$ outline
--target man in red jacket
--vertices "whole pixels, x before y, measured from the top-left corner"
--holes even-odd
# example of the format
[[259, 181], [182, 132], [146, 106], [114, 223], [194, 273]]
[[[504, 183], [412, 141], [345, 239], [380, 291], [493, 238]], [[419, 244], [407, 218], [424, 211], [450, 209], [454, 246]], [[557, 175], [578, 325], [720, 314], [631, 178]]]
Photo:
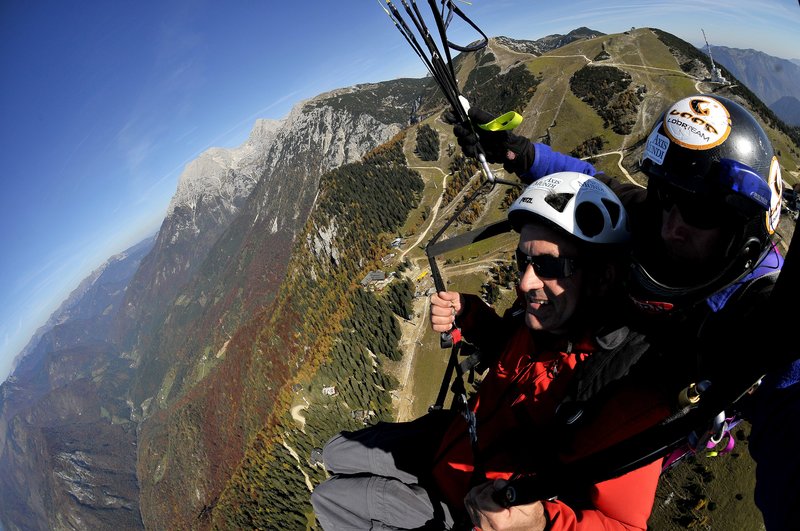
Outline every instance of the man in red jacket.
[[[626, 213], [614, 194], [601, 182], [576, 172], [554, 174], [531, 185], [509, 209], [509, 219], [520, 235], [516, 258], [521, 273], [519, 302], [502, 318], [476, 297], [444, 292], [432, 297], [432, 325], [438, 332], [449, 328], [456, 319], [466, 339], [482, 349], [483, 355], [495, 360], [463, 418], [432, 413], [410, 423], [386, 424], [335, 436], [324, 448], [324, 461], [333, 477], [316, 488], [311, 501], [324, 529], [449, 529], [468, 518], [462, 502], [472, 486], [490, 479], [508, 479], [514, 473], [534, 473], [561, 459], [572, 459], [614, 443], [612, 438], [663, 418], [667, 409], [650, 403], [635, 415], [621, 417], [612, 410], [607, 418], [615, 425], [598, 438], [589, 432], [585, 441], [571, 438], [556, 410], [575, 384], [576, 368], [586, 359], [635, 341], [635, 334], [614, 324], [614, 284], [617, 263], [629, 238]], [[597, 529], [645, 529], [654, 499], [660, 465], [656, 463], [615, 479], [583, 488], [558, 501], [543, 501], [524, 509], [535, 512], [536, 524], [526, 529]], [[465, 418], [475, 415], [472, 426]], [[473, 443], [468, 432], [477, 434]]]

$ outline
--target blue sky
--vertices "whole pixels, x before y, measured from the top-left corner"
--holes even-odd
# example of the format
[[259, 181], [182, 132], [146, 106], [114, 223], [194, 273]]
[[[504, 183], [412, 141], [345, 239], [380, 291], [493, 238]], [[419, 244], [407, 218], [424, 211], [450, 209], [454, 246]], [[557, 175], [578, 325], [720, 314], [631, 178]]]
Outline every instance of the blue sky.
[[[242, 0], [223, 3], [202, 1], [88, 1], [83, 2], [4, 0], [0, 3], [0, 265], [0, 382], [7, 376], [12, 360], [34, 332], [78, 283], [105, 260], [158, 230], [184, 165], [211, 146], [233, 147], [243, 143], [256, 118], [281, 118], [299, 101], [337, 87], [423, 74], [425, 70], [375, 0], [333, 2]], [[623, 1], [475, 0], [459, 5], [488, 34], [534, 39], [584, 26], [611, 34], [640, 26], [657, 26], [695, 44], [702, 43], [701, 26], [714, 44], [757, 49], [778, 57], [797, 58], [800, 8], [795, 0], [662, 1]], [[469, 42], [475, 35], [453, 30], [453, 41]]]

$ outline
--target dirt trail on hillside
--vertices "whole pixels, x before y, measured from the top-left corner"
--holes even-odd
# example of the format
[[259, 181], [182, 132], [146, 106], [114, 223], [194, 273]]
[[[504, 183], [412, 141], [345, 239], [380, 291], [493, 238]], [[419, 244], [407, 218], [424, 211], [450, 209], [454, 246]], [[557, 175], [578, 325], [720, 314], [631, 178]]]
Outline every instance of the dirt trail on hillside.
[[[421, 345], [421, 339], [429, 325], [429, 297], [419, 297], [413, 300], [413, 314], [421, 316], [413, 321], [401, 321], [403, 358], [396, 375], [401, 385], [392, 396], [397, 413], [396, 421], [412, 420], [413, 416], [412, 406], [414, 399], [414, 391], [413, 368], [418, 349]], [[440, 194], [431, 210], [428, 222], [418, 237], [399, 254], [395, 261], [402, 262], [410, 251], [422, 243], [429, 235], [433, 226], [441, 217], [453, 214], [470, 187], [466, 185], [446, 206], [442, 207], [443, 196], [447, 185], [447, 179], [450, 175], [437, 166], [410, 166], [409, 169], [422, 170], [438, 170], [444, 176]], [[440, 266], [442, 270], [462, 273], [478, 270], [488, 270], [492, 264], [492, 260], [486, 259], [448, 267]], [[425, 256], [413, 262], [411, 267], [404, 276], [412, 281], [425, 271], [430, 271]]]
[[[420, 297], [413, 300], [413, 313], [420, 316], [415, 322], [409, 321], [401, 322], [403, 341], [402, 345], [404, 353], [400, 368], [397, 375], [400, 385], [396, 393], [392, 395], [393, 401], [397, 411], [396, 420], [400, 422], [413, 419], [412, 407], [414, 396], [414, 385], [412, 370], [421, 338], [428, 323], [428, 297]], [[439, 216], [443, 196], [447, 183], [447, 178], [450, 174], [445, 172], [437, 166], [416, 166], [408, 168], [419, 170], [438, 170], [443, 176], [441, 193], [431, 211], [427, 225], [416, 240], [400, 253], [396, 262], [402, 262], [408, 253], [420, 244], [428, 235]], [[406, 277], [412, 280], [421, 273], [423, 269], [414, 264]]]
[[443, 177], [442, 186], [442, 191], [433, 208], [429, 217], [429, 223], [414, 243], [408, 246], [400, 255], [397, 260], [398, 262], [402, 262], [406, 255], [426, 238], [431, 228], [436, 221], [442, 200], [444, 191], [446, 189], [447, 179], [450, 173], [445, 174], [445, 173], [441, 168], [434, 166], [430, 167], [409, 167], [409, 169], [416, 169], [437, 170], [442, 173]]
[[623, 162], [624, 154], [622, 150], [615, 150], [617, 151], [612, 151], [595, 155], [589, 158], [596, 158], [608, 156], [613, 155], [619, 155], [618, 168], [628, 181], [637, 186], [644, 188], [645, 186], [633, 179], [626, 169], [624, 167], [622, 163]]
[[[412, 370], [417, 353], [417, 349], [420, 345], [420, 340], [428, 324], [428, 311], [429, 305], [427, 297], [420, 297], [414, 301], [414, 314], [420, 316], [415, 323], [408, 323], [413, 327], [409, 334], [409, 339], [404, 341], [405, 349], [399, 376], [400, 386], [393, 396], [397, 412], [395, 419], [399, 422], [412, 420], [414, 416], [412, 409], [414, 398], [414, 381], [412, 375]], [[407, 337], [405, 330], [402, 337]]]
[[301, 410], [309, 408], [307, 405], [300, 404], [295, 406], [290, 409], [290, 413], [293, 419], [301, 424], [301, 429], [304, 429], [306, 421], [305, 417], [301, 414]]

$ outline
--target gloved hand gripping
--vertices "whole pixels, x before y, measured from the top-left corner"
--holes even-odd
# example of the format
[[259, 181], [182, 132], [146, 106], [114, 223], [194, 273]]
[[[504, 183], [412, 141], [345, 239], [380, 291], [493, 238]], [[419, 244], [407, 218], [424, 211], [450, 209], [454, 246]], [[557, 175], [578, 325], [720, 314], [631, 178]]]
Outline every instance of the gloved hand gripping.
[[473, 107], [468, 110], [469, 122], [459, 122], [453, 113], [449, 111], [442, 115], [446, 122], [454, 125], [453, 130], [462, 151], [468, 157], [477, 158], [478, 151], [477, 144], [481, 146], [488, 162], [502, 164], [507, 172], [521, 175], [530, 169], [534, 159], [535, 153], [533, 145], [526, 137], [514, 134], [506, 130], [493, 131], [480, 127], [495, 120], [494, 115]]

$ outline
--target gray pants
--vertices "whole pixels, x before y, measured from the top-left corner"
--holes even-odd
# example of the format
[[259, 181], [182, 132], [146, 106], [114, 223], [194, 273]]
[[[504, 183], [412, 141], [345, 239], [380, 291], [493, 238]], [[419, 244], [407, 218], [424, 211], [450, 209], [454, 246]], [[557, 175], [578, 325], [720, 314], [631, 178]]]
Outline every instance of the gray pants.
[[450, 412], [437, 412], [408, 423], [383, 423], [355, 432], [343, 432], [333, 437], [325, 446], [323, 456], [326, 468], [334, 475], [313, 491], [311, 501], [318, 519], [325, 531], [343, 530], [451, 529], [453, 522], [449, 509], [432, 494], [436, 490], [425, 488], [431, 484], [430, 473], [434, 455], [451, 418]]

